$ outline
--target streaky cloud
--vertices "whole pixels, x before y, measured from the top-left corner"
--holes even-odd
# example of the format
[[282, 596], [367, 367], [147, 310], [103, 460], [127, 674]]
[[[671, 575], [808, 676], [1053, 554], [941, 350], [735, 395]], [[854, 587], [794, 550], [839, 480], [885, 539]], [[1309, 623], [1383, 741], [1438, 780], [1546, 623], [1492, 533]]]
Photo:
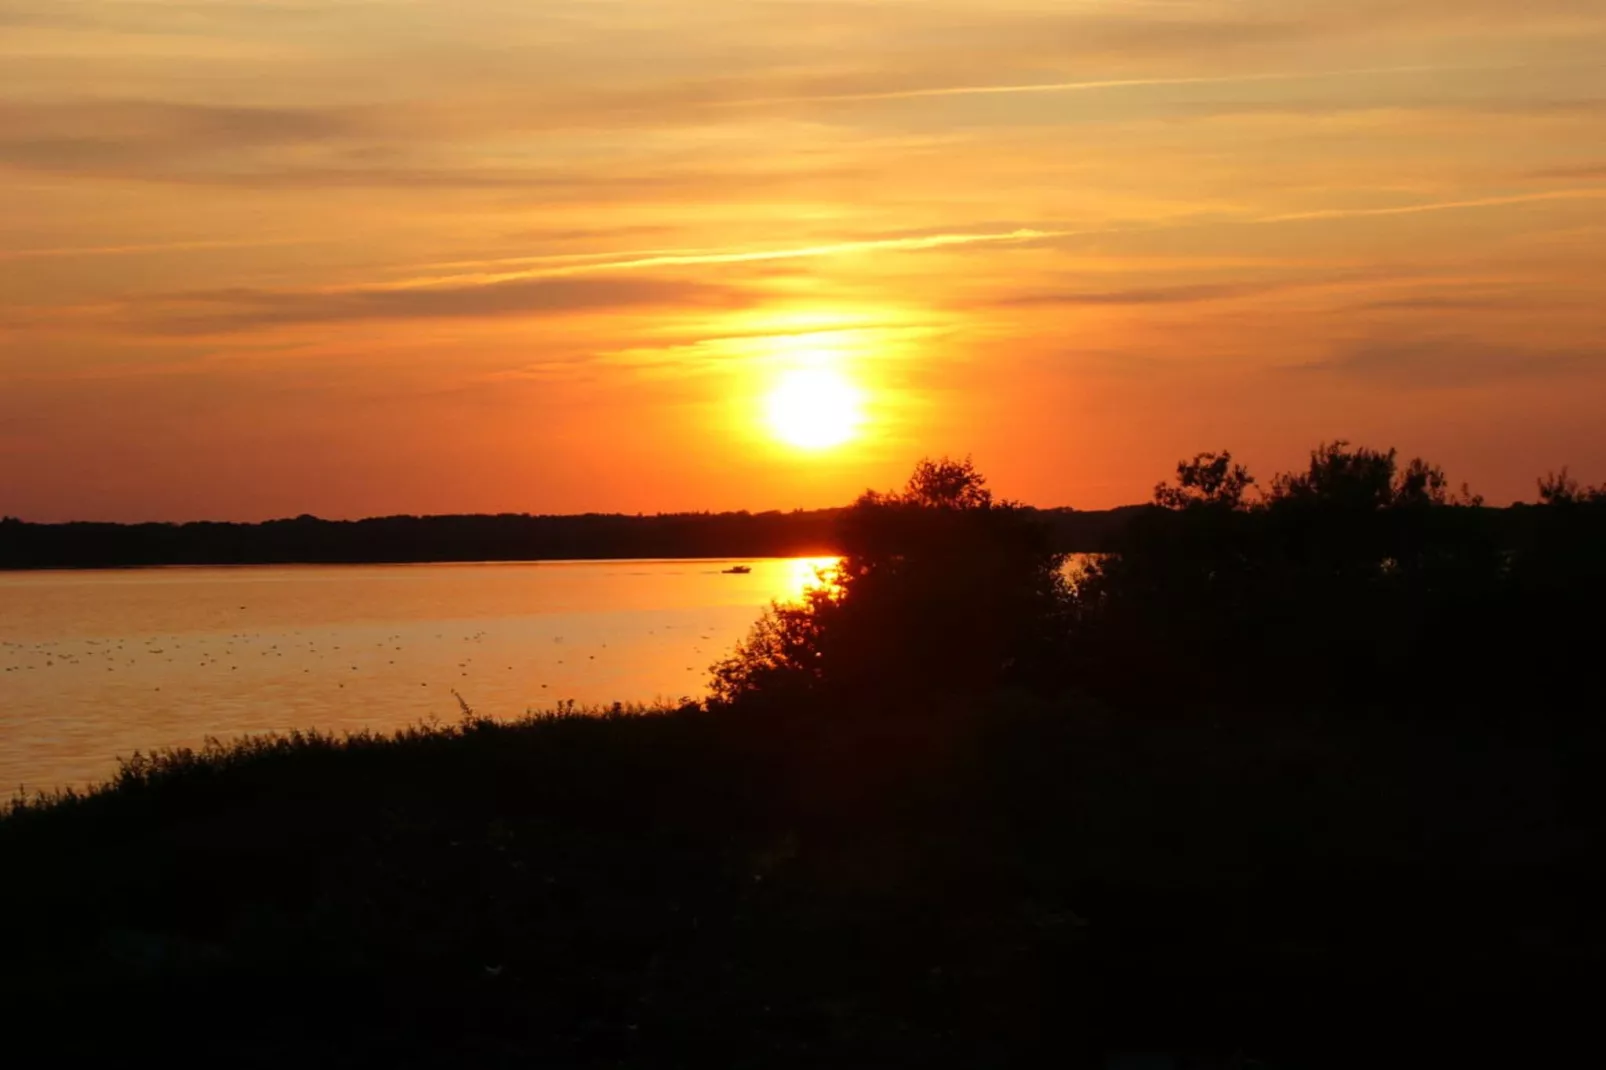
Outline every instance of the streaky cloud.
[[989, 307], [1010, 308], [1057, 306], [1139, 306], [1200, 303], [1258, 296], [1303, 285], [1295, 282], [1247, 282], [1243, 283], [1203, 284], [1169, 287], [1134, 288], [1125, 290], [1040, 292], [1005, 298], [988, 303]]
[[1500, 207], [1542, 202], [1606, 198], [1606, 188], [1585, 188], [1579, 189], [1549, 191], [1514, 195], [1374, 208], [1333, 208], [1261, 217], [1255, 222], [1264, 223], [1280, 223], [1350, 218], [1381, 217], [1479, 208]]
[[983, 244], [1021, 244], [1072, 236], [1080, 232], [1022, 229], [996, 233], [950, 233], [919, 236], [862, 240], [778, 249], [738, 250], [705, 250], [657, 253], [511, 272], [466, 274], [412, 278], [388, 284], [383, 288], [405, 290], [448, 284], [487, 284], [535, 278], [552, 278], [585, 274], [658, 268], [736, 264], [828, 257], [886, 251], [921, 251], [950, 247]]
[[1532, 173], [1531, 177], [1543, 179], [1578, 180], [1589, 181], [1594, 180], [1606, 180], [1606, 163], [1595, 164], [1569, 168], [1559, 168], [1541, 171]]
[[269, 327], [387, 320], [515, 317], [545, 314], [556, 316], [633, 308], [692, 307], [741, 307], [747, 300], [738, 289], [691, 281], [648, 277], [625, 279], [533, 279], [478, 285], [405, 290], [286, 291], [247, 289], [222, 290], [173, 295], [152, 314], [135, 312], [135, 320], [155, 333], [177, 335], [223, 333]]
[[1285, 71], [1227, 75], [1159, 77], [1009, 84], [985, 84], [929, 87], [841, 93], [806, 94], [706, 102], [705, 107], [756, 107], [779, 104], [888, 101], [970, 96], [1067, 93], [1135, 88], [1158, 88], [1172, 86], [1221, 85], [1300, 81], [1396, 74], [1443, 73], [1480, 69], [1468, 67], [1396, 66], [1315, 71]]
[[1389, 337], [1367, 339], [1339, 346], [1325, 359], [1295, 366], [1292, 370], [1339, 375], [1413, 389], [1451, 389], [1517, 379], [1543, 379], [1571, 375], [1597, 367], [1606, 357], [1606, 350], [1597, 345], [1537, 348], [1520, 344], [1505, 346], [1467, 337], [1435, 335], [1398, 338]]
[[221, 239], [112, 245], [41, 247], [6, 250], [0, 248], [0, 261], [109, 256], [125, 256], [228, 249], [243, 249], [310, 244], [314, 239], [280, 238], [262, 238], [258, 239]]

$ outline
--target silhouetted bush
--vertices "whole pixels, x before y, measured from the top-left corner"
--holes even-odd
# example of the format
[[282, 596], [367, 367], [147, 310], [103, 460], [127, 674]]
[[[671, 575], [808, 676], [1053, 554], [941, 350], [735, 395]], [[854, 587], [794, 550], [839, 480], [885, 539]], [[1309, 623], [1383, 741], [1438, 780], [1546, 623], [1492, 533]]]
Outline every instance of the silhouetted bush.
[[1109, 695], [1219, 699], [1243, 707], [1327, 699], [1458, 715], [1491, 708], [1509, 710], [1513, 697], [1555, 689], [1554, 658], [1577, 659], [1598, 639], [1606, 511], [1598, 498], [1557, 476], [1541, 490], [1545, 506], [1504, 512], [1489, 509], [1464, 486], [1455, 492], [1441, 469], [1425, 461], [1337, 442], [1313, 450], [1306, 470], [1277, 475], [1267, 492], [1251, 498], [1254, 478], [1226, 454], [1203, 454], [1179, 465], [1176, 483], [1156, 488], [1156, 508], [1127, 527], [1109, 556], [1094, 564], [1076, 586], [1073, 641], [1077, 678]]
[[842, 565], [796, 604], [774, 606], [734, 655], [714, 668], [713, 697], [724, 704], [786, 704], [835, 695], [890, 705], [1018, 687], [1049, 694], [1082, 690], [1123, 704], [1215, 700], [1247, 709], [1326, 700], [1440, 716], [1509, 712], [1524, 695], [1559, 693], [1567, 684], [1552, 669], [1558, 658], [1581, 664], [1601, 637], [1598, 612], [1606, 597], [1606, 491], [1581, 487], [1563, 472], [1540, 482], [1541, 505], [1496, 511], [1424, 459], [1337, 442], [1313, 449], [1305, 469], [1276, 475], [1265, 489], [1230, 453], [1205, 453], [1179, 464], [1175, 481], [1157, 486], [1152, 507], [1133, 513], [1071, 583], [1043, 515], [994, 499], [970, 462], [924, 461], [900, 494], [868, 493], [842, 514], [835, 539], [845, 555]]
[[1064, 554], [1054, 549], [1051, 533], [1035, 512], [995, 499], [972, 462], [943, 459], [922, 461], [901, 493], [867, 493], [843, 516], [838, 537], [844, 559], [797, 603], [772, 607], [733, 656], [715, 667], [712, 690], [718, 703], [838, 694], [876, 701], [924, 701], [932, 695], [970, 695], [1001, 686], [1041, 684], [1058, 671], [1068, 593]]

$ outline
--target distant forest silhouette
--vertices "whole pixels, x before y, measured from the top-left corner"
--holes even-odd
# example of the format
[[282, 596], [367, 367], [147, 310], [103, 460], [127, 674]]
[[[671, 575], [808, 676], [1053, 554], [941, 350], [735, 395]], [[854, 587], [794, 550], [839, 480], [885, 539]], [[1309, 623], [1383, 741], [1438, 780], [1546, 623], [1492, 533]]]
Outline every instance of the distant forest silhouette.
[[[666, 558], [720, 558], [818, 556], [842, 552], [841, 525], [846, 509], [790, 511], [658, 514], [392, 516], [354, 521], [331, 521], [309, 516], [258, 523], [92, 523], [36, 524], [9, 517], [0, 520], [0, 569], [94, 568], [187, 565], [342, 564]], [[1103, 511], [1033, 510], [1047, 525], [1057, 548], [1064, 552], [1095, 552], [1103, 549], [1142, 506]]]

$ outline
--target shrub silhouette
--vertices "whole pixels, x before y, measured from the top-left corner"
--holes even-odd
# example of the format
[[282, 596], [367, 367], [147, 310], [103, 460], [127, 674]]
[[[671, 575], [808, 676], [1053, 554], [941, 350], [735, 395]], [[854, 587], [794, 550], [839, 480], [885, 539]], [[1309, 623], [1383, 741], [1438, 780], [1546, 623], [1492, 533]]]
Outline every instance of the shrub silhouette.
[[1208, 696], [1247, 707], [1315, 697], [1445, 709], [1507, 701], [1532, 687], [1549, 650], [1584, 657], [1582, 619], [1598, 608], [1606, 583], [1602, 575], [1602, 495], [1559, 473], [1541, 482], [1542, 509], [1528, 509], [1517, 524], [1427, 461], [1338, 441], [1317, 446], [1303, 470], [1277, 475], [1257, 500], [1247, 496], [1255, 478], [1223, 451], [1179, 463], [1176, 482], [1156, 488], [1153, 509], [1126, 528], [1110, 556], [1091, 567], [1076, 588], [1072, 640], [1076, 681], [1117, 694]]
[[1566, 506], [1582, 504], [1596, 505], [1606, 503], [1606, 485], [1590, 487], [1581, 486], [1576, 479], [1572, 478], [1565, 466], [1558, 472], [1549, 473], [1538, 481], [1539, 498], [1542, 504]]
[[1197, 454], [1192, 461], [1180, 461], [1177, 466], [1176, 485], [1161, 483], [1155, 487], [1154, 504], [1173, 510], [1205, 508], [1236, 510], [1245, 506], [1245, 495], [1256, 481], [1246, 468], [1233, 462], [1230, 452]]
[[1401, 469], [1396, 449], [1383, 452], [1364, 447], [1352, 448], [1346, 440], [1320, 444], [1311, 454], [1306, 471], [1279, 475], [1274, 481], [1269, 504], [1312, 503], [1336, 509], [1367, 511], [1413, 506], [1466, 504], [1481, 505], [1483, 501], [1464, 486], [1454, 493], [1441, 467], [1415, 457]]
[[967, 696], [1011, 686], [1049, 693], [1081, 689], [1118, 702], [1229, 703], [1241, 711], [1312, 700], [1443, 713], [1512, 707], [1538, 687], [1562, 687], [1549, 662], [1590, 657], [1591, 620], [1606, 593], [1606, 489], [1582, 487], [1563, 471], [1540, 482], [1542, 506], [1497, 512], [1426, 459], [1335, 441], [1312, 449], [1306, 466], [1261, 484], [1230, 452], [1201, 453], [1178, 464], [1174, 481], [1157, 486], [1152, 505], [1125, 526], [1106, 555], [1086, 565], [1072, 584], [1038, 516], [1013, 503], [996, 501], [971, 461], [924, 460], [900, 493], [867, 493], [843, 516], [837, 537], [846, 554], [824, 583], [793, 604], [772, 606], [732, 657], [714, 667], [712, 691], [716, 705], [835, 697], [815, 711], [928, 704], [932, 696]]
[[1053, 550], [1047, 528], [1026, 508], [996, 499], [971, 460], [922, 460], [901, 493], [866, 492], [845, 515], [838, 535], [845, 552], [842, 561], [797, 603], [772, 606], [731, 658], [713, 667], [712, 693], [716, 702], [727, 704], [761, 695], [770, 699], [835, 692], [873, 699], [917, 700], [936, 694], [968, 694], [998, 686], [1040, 683], [1056, 671], [1069, 590], [1064, 574], [1065, 555]]

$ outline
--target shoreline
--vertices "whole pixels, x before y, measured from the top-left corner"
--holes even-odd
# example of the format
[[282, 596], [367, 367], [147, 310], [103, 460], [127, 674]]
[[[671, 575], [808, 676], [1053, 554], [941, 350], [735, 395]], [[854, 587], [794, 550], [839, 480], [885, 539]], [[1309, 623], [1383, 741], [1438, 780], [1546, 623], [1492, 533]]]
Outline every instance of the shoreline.
[[339, 561], [314, 560], [229, 562], [223, 563], [200, 562], [58, 566], [0, 566], [0, 576], [63, 573], [147, 572], [169, 570], [237, 570], [271, 568], [317, 569], [388, 567], [404, 568], [428, 566], [491, 567], [542, 565], [594, 565], [616, 563], [660, 564], [789, 561], [840, 557], [840, 552], [825, 551], [791, 554], [774, 554], [695, 556], [620, 556], [509, 558], [491, 559], [463, 558]]

